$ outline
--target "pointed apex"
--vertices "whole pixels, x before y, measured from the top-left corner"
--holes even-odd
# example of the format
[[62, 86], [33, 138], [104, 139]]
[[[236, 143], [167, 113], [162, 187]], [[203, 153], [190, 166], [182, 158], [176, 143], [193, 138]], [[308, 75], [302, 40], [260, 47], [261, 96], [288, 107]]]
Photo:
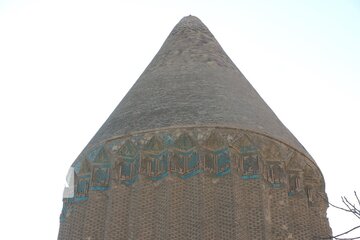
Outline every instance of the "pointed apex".
[[198, 18], [194, 16], [188, 15], [190, 16], [183, 17], [176, 26], [175, 26], [170, 35], [175, 35], [176, 33], [180, 33], [187, 35], [186, 32], [184, 33], [184, 29], [189, 30], [193, 32], [201, 32], [211, 36], [212, 38], [213, 36], [209, 30], [202, 21]]
[[181, 19], [179, 23], [180, 24], [189, 25], [187, 26], [196, 25], [201, 25], [205, 26], [199, 18], [195, 16], [189, 15], [190, 16], [186, 16]]

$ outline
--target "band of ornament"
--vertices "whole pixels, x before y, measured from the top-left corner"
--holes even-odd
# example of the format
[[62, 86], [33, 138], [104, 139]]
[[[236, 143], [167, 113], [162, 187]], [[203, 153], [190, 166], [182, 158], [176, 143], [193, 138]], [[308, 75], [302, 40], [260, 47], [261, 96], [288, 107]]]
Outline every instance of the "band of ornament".
[[84, 155], [81, 160], [74, 163], [74, 196], [70, 198], [64, 198], [64, 205], [88, 200], [89, 191], [106, 191], [114, 184], [123, 184], [129, 187], [141, 181], [160, 181], [168, 177], [176, 177], [185, 180], [199, 174], [215, 178], [224, 176], [228, 174], [237, 174], [243, 181], [263, 179], [269, 188], [280, 189], [286, 188], [289, 196], [300, 194], [307, 195], [310, 204], [316, 192], [324, 192], [324, 180], [318, 167], [308, 158], [289, 146], [263, 135], [241, 130], [221, 128], [179, 128], [153, 132], [141, 133], [109, 140], [100, 146], [95, 147]]

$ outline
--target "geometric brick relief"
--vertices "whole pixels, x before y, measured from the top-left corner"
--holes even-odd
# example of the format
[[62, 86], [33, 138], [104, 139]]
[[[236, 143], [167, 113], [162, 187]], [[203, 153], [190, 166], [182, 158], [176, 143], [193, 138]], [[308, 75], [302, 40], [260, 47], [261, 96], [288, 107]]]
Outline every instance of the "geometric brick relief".
[[260, 154], [259, 149], [253, 141], [251, 141], [248, 135], [244, 135], [244, 136], [235, 140], [231, 145], [234, 150], [236, 157], [237, 162], [236, 163], [238, 173], [240, 174], [242, 179], [256, 179], [260, 178], [260, 174], [262, 167], [260, 160]]
[[92, 165], [91, 185], [90, 190], [106, 190], [109, 188], [110, 178], [110, 174], [111, 164], [110, 159], [107, 152], [106, 151], [104, 146], [102, 146], [99, 151], [94, 160], [94, 162]]
[[293, 196], [300, 193], [302, 191], [303, 183], [302, 184], [303, 176], [302, 165], [300, 161], [298, 158], [297, 154], [293, 154], [286, 167], [287, 167], [287, 179], [288, 185], [287, 183], [288, 189], [288, 194], [289, 196]]
[[302, 191], [302, 184], [301, 179], [302, 181], [301, 174], [299, 171], [289, 171], [288, 174], [288, 192], [289, 196], [293, 196], [296, 194], [297, 194]]
[[168, 150], [165, 146], [164, 142], [159, 136], [155, 135], [144, 145], [142, 157], [141, 162], [141, 170], [146, 176], [148, 178], [152, 180], [159, 180], [167, 176], [168, 176]]
[[282, 156], [285, 155], [281, 153], [281, 149], [279, 145], [272, 142], [267, 142], [264, 151], [262, 151], [262, 155], [265, 160], [265, 164], [263, 174], [264, 179], [268, 182], [268, 184], [270, 187], [275, 189], [284, 188], [286, 184], [286, 172], [285, 168], [286, 156]]
[[268, 182], [272, 188], [280, 188], [285, 186], [286, 180], [285, 172], [284, 167], [284, 163], [280, 161], [268, 161], [267, 163], [266, 161], [265, 173], [264, 177]]
[[91, 173], [91, 167], [90, 162], [86, 159], [84, 159], [81, 164], [81, 166], [80, 170], [77, 175], [76, 173], [75, 176], [75, 200], [76, 202], [81, 201], [87, 200], [88, 198], [88, 192], [90, 187]]
[[324, 191], [324, 181], [320, 171], [313, 161], [304, 156], [294, 149], [280, 142], [262, 135], [236, 129], [200, 127], [196, 128], [187, 128], [165, 129], [161, 131], [138, 133], [129, 136], [112, 139], [83, 153], [73, 165], [75, 172], [75, 198], [64, 199], [64, 209], [60, 219], [65, 219], [72, 204], [76, 204], [88, 200], [90, 191], [107, 191], [115, 184], [122, 184], [129, 188], [138, 182], [147, 182], [152, 185], [168, 179], [178, 178], [182, 182], [199, 174], [209, 178], [222, 178], [229, 174], [236, 175], [242, 181], [263, 181], [268, 188], [275, 189], [286, 189], [290, 198], [297, 195], [307, 198], [308, 205], [315, 206], [320, 201], [317, 196]]
[[117, 148], [115, 147], [115, 151], [113, 151], [115, 163], [114, 166], [114, 171], [117, 176], [117, 181], [125, 184], [126, 185], [130, 185], [134, 183], [137, 179], [139, 171], [140, 162], [140, 154], [136, 145], [128, 138], [122, 146]]
[[212, 175], [217, 176], [223, 176], [230, 173], [230, 164], [231, 166], [230, 154], [228, 145], [221, 135], [213, 130], [208, 138], [204, 141], [204, 154], [205, 170]]
[[202, 172], [200, 165], [199, 151], [197, 143], [191, 135], [185, 132], [183, 133], [175, 140], [172, 152], [172, 156], [170, 160], [170, 170], [183, 179], [187, 179], [188, 178], [196, 175]]

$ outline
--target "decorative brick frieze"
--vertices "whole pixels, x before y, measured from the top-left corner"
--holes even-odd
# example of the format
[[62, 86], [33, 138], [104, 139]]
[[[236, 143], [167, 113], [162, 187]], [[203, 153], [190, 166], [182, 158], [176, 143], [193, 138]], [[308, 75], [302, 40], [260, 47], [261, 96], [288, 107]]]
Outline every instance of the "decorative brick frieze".
[[[295, 149], [281, 142], [267, 136], [253, 132], [230, 128], [198, 127], [184, 127], [136, 133], [112, 139], [92, 148], [81, 156], [82, 160], [74, 163], [74, 198], [64, 198], [59, 239], [77, 239], [81, 236], [108, 240], [128, 238], [135, 239], [273, 239], [307, 239], [320, 233], [324, 235], [330, 232], [326, 215], [327, 203], [322, 174], [314, 162]], [[101, 219], [100, 225], [96, 219]]]
[[302, 193], [307, 196], [309, 204], [313, 204], [316, 192], [322, 189], [323, 180], [320, 171], [313, 161], [302, 155], [294, 149], [280, 142], [266, 136], [243, 130], [200, 127], [201, 128], [188, 128], [168, 129], [151, 132], [139, 133], [128, 136], [115, 138], [95, 147], [83, 155], [83, 160], [74, 164], [76, 180], [75, 203], [88, 199], [88, 191], [107, 191], [113, 184], [120, 183], [130, 187], [138, 181], [148, 181], [155, 182], [171, 176], [186, 180], [198, 174], [204, 174], [208, 177], [213, 178], [222, 177], [230, 173], [235, 174], [244, 181], [262, 179], [267, 183], [267, 187], [277, 189], [286, 187], [289, 197]]

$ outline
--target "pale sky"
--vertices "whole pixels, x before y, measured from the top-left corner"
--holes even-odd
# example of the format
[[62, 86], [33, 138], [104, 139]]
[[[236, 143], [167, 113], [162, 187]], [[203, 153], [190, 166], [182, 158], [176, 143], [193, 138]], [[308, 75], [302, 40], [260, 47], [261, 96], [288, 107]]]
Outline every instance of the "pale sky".
[[[151, 61], [172, 29], [181, 18], [190, 14], [199, 17], [215, 36], [230, 57], [281, 120], [306, 148], [317, 162], [325, 178], [327, 192], [331, 202], [341, 205], [340, 197], [346, 195], [353, 199], [353, 190], [360, 192], [360, 140], [360, 16], [360, 0], [258, 1], [189, 1], [120, 1], [40, 0], [36, 1], [0, 0], [0, 141], [2, 150], [0, 179], [2, 184], [2, 192], [0, 200], [0, 239], [27, 239], [48, 240], [57, 238], [65, 178], [69, 167]], [[359, 219], [329, 207], [328, 214], [334, 234], [360, 224]]]

